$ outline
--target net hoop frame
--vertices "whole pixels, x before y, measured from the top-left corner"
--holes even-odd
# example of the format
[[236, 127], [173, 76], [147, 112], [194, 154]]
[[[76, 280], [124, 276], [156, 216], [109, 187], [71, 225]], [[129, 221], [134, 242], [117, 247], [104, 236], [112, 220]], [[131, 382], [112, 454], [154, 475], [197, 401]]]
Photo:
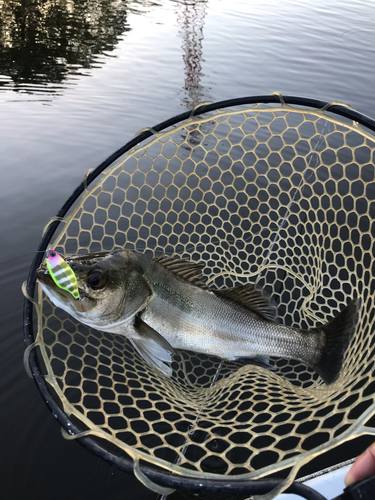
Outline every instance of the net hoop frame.
[[[35, 274], [44, 257], [44, 252], [60, 224], [61, 220], [86, 189], [98, 176], [118, 159], [133, 148], [157, 133], [162, 132], [179, 123], [213, 111], [226, 110], [236, 107], [254, 105], [254, 112], [259, 104], [274, 104], [284, 106], [300, 106], [329, 113], [329, 119], [335, 122], [335, 115], [351, 121], [352, 125], [344, 124], [374, 141], [373, 135], [367, 133], [363, 126], [375, 133], [375, 120], [340, 103], [294, 96], [282, 96], [278, 93], [269, 95], [252, 96], [199, 105], [194, 110], [183, 113], [142, 131], [111, 155], [84, 178], [54, 217], [43, 235], [32, 262], [27, 280], [23, 310], [23, 320], [24, 340], [26, 348], [30, 348], [36, 339], [33, 324], [33, 298], [35, 291], [36, 279]], [[133, 461], [116, 455], [108, 451], [88, 435], [76, 438], [83, 446], [109, 463], [128, 473], [134, 473], [141, 481], [144, 476], [153, 482], [164, 485], [168, 488], [187, 490], [192, 493], [202, 492], [214, 494], [216, 498], [232, 494], [264, 494], [277, 487], [286, 480], [247, 480], [234, 476], [220, 476], [216, 474], [209, 474], [205, 477], [199, 473], [186, 476], [176, 471], [172, 472], [144, 464], [135, 469]], [[82, 433], [55, 401], [39, 365], [35, 351], [31, 349], [29, 355], [29, 363], [31, 372], [39, 390], [48, 407], [67, 434], [74, 435]], [[290, 486], [286, 491], [302, 494], [297, 482]]]

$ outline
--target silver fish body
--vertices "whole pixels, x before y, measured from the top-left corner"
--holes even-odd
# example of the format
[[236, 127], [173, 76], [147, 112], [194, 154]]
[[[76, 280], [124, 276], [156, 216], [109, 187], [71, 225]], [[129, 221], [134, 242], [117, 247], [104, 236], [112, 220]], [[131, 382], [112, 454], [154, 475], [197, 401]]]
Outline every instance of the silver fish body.
[[[314, 356], [316, 350], [324, 346], [319, 335], [308, 335], [297, 330], [266, 320], [242, 304], [218, 295], [211, 291], [205, 290], [172, 277], [167, 276], [165, 272], [160, 273], [159, 279], [153, 279], [154, 270], [150, 268], [150, 273], [145, 272], [146, 278], [150, 280], [154, 294], [142, 315], [143, 320], [157, 331], [170, 342], [172, 346], [178, 349], [186, 349], [218, 356], [222, 358], [232, 360], [242, 357], [252, 357], [258, 355], [267, 355], [301, 359]], [[168, 314], [159, 314], [165, 310]]]
[[226, 290], [208, 290], [200, 278], [200, 265], [169, 257], [150, 259], [145, 255], [126, 250], [65, 257], [76, 275], [81, 299], [76, 300], [56, 287], [43, 266], [37, 272], [37, 276], [45, 292], [54, 303], [88, 326], [126, 336], [145, 359], [165, 374], [170, 376], [172, 372], [168, 364], [175, 349], [186, 349], [230, 360], [246, 358], [269, 368], [268, 355], [300, 360], [317, 371], [326, 383], [332, 383], [339, 376], [346, 347], [354, 332], [360, 304], [359, 300], [354, 300], [335, 318], [325, 325], [309, 330], [297, 329], [275, 323], [275, 310], [268, 296], [261, 290], [250, 284]]

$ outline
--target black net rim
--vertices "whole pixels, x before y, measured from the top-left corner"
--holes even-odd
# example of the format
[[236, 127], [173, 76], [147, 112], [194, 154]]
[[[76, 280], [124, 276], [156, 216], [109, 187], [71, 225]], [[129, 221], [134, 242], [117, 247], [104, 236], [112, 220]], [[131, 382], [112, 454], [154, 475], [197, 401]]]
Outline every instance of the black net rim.
[[[323, 110], [358, 123], [375, 133], [375, 120], [357, 111], [342, 104], [325, 102], [321, 100], [296, 96], [288, 96], [278, 94], [249, 96], [200, 105], [193, 110], [180, 114], [143, 131], [112, 154], [93, 170], [89, 174], [77, 187], [57, 213], [53, 222], [49, 225], [40, 242], [31, 265], [26, 286], [26, 291], [29, 297], [34, 297], [36, 281], [35, 274], [43, 259], [45, 251], [60, 223], [59, 219], [63, 218], [85, 189], [107, 168], [123, 155], [137, 145], [149, 138], [156, 132], [160, 132], [185, 120], [210, 112], [238, 106], [262, 104], [285, 104]], [[244, 481], [239, 478], [225, 476], [221, 479], [197, 478], [171, 474], [167, 471], [163, 471], [147, 465], [141, 465], [142, 472], [151, 480], [172, 488], [188, 490], [192, 493], [203, 492], [214, 494], [215, 498], [224, 497], [230, 494], [264, 494], [271, 490], [279, 484], [279, 480]], [[38, 388], [49, 409], [57, 419], [63, 429], [71, 434], [77, 434], [81, 432], [62, 410], [54, 399], [40, 368], [35, 351], [31, 350], [29, 360], [30, 368]], [[88, 435], [77, 439], [82, 445], [96, 455], [122, 470], [129, 473], [133, 473], [133, 460], [120, 457], [108, 451]], [[27, 349], [35, 340], [35, 334], [33, 326], [33, 303], [25, 296], [23, 310], [23, 319], [24, 341]], [[296, 493], [307, 498], [323, 499], [324, 497], [314, 492], [314, 496], [309, 496], [308, 488], [296, 482], [286, 491], [290, 493]]]

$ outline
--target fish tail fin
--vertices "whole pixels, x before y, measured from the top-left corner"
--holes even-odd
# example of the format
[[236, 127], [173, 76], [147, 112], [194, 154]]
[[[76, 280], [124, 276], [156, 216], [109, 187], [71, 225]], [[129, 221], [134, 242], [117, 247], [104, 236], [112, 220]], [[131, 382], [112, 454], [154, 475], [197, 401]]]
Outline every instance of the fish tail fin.
[[331, 384], [337, 380], [342, 367], [345, 351], [355, 331], [361, 305], [361, 300], [358, 298], [353, 300], [334, 318], [322, 327], [316, 328], [317, 331], [325, 333], [325, 348], [317, 363], [313, 367], [322, 378], [326, 384]]

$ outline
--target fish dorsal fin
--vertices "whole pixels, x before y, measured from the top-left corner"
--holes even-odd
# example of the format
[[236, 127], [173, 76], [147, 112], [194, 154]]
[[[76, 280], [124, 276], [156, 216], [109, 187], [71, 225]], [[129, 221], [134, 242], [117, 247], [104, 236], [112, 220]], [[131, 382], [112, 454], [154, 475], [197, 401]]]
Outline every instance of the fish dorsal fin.
[[185, 280], [203, 289], [207, 289], [207, 285], [205, 283], [202, 279], [202, 275], [201, 271], [204, 266], [204, 264], [196, 262], [191, 262], [181, 258], [174, 256], [160, 256], [153, 260], [162, 265], [167, 269], [172, 272], [176, 275]]
[[219, 296], [229, 299], [242, 304], [268, 321], [276, 321], [276, 307], [272, 304], [271, 297], [262, 289], [253, 284], [247, 284], [228, 289], [215, 290], [214, 293]]

